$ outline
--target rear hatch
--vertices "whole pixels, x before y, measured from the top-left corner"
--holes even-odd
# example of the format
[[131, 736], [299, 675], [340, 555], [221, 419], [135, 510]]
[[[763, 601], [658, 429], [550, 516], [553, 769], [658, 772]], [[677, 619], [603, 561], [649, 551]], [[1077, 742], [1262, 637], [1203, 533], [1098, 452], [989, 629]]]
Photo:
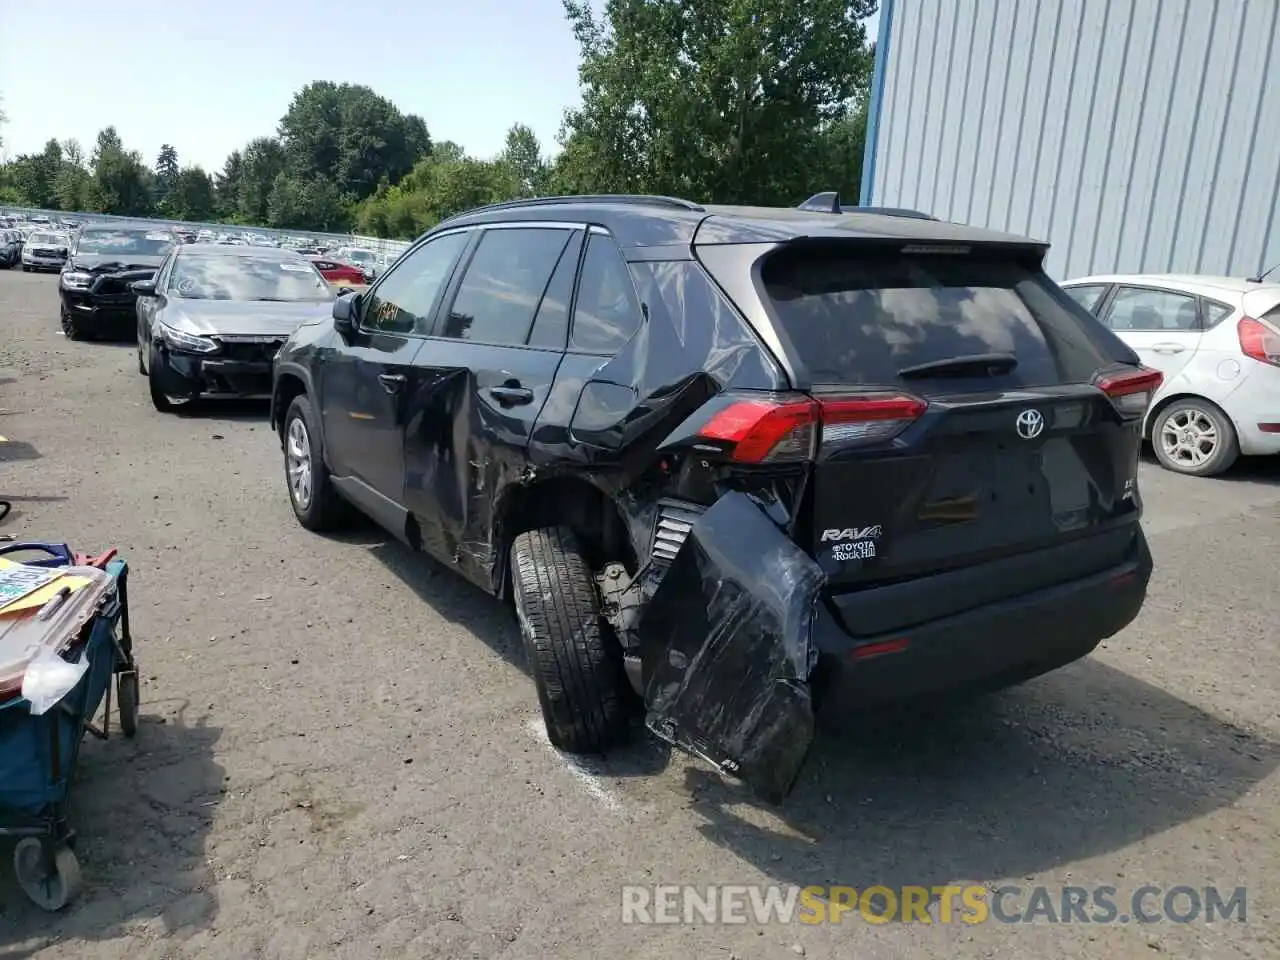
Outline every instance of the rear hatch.
[[[821, 246], [783, 247], [762, 262], [758, 286], [813, 406], [812, 473], [795, 536], [825, 572], [832, 595], [933, 577], [956, 584], [954, 595], [935, 604], [904, 605], [899, 599], [888, 606], [857, 604], [858, 622], [845, 624], [853, 634], [877, 634], [1122, 563], [1132, 544], [1140, 509], [1136, 488], [1139, 419], [1160, 377], [1135, 365], [1133, 353], [1043, 275], [1036, 254], [1016, 248], [892, 248], [840, 241]], [[1004, 572], [998, 584], [947, 575], [988, 566]], [[1041, 551], [1025, 568], [1004, 559]]]

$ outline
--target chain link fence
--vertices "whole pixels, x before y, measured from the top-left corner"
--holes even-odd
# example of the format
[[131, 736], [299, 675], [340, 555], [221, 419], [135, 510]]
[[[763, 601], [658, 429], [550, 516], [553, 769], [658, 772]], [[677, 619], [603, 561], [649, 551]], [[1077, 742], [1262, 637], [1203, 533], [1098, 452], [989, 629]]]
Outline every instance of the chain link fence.
[[356, 247], [370, 250], [390, 263], [409, 246], [409, 242], [356, 235], [300, 230], [287, 230], [222, 223], [183, 221], [160, 218], [134, 217], [95, 213], [85, 213], [1, 205], [0, 214], [23, 217], [44, 216], [55, 222], [65, 219], [77, 220], [81, 222], [109, 222], [154, 224], [158, 227], [195, 233], [203, 229], [222, 234], [239, 235], [243, 233], [265, 236], [280, 242], [287, 239], [304, 240], [327, 248]]

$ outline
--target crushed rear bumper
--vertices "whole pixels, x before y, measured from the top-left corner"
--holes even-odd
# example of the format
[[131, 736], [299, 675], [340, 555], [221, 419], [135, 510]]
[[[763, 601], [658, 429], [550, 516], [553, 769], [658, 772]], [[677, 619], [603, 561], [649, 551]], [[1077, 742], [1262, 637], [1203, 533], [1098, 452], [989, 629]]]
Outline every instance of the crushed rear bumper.
[[[815, 710], [838, 712], [963, 688], [999, 686], [1050, 670], [1082, 657], [1133, 620], [1143, 603], [1153, 564], [1144, 536], [1135, 523], [1128, 553], [1107, 569], [974, 607], [883, 635], [855, 636], [839, 620], [820, 569], [747, 493], [728, 492], [696, 520], [637, 623], [647, 726], [658, 736], [741, 779], [774, 803], [794, 787], [815, 734]], [[908, 590], [899, 601], [928, 607], [929, 581], [922, 581], [914, 601]]]

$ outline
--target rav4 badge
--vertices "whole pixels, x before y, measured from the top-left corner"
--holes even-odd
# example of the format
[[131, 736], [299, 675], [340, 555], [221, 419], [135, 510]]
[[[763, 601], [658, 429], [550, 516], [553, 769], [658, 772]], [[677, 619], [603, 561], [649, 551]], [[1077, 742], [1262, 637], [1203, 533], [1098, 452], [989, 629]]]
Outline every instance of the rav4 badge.
[[820, 542], [826, 543], [879, 538], [882, 533], [882, 526], [878, 524], [862, 528], [827, 529], [822, 532]]

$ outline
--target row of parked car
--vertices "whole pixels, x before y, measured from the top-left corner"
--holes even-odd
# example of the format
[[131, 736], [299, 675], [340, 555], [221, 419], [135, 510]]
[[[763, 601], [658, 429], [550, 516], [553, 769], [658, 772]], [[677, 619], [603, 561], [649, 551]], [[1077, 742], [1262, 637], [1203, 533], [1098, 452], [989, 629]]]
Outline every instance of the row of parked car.
[[[60, 282], [64, 330], [74, 338], [114, 317], [131, 321], [155, 406], [165, 411], [201, 395], [267, 393], [283, 456], [283, 482], [298, 521], [312, 531], [333, 530], [357, 511], [514, 606], [550, 740], [567, 751], [601, 751], [624, 737], [636, 712], [658, 736], [709, 759], [775, 799], [790, 790], [813, 735], [814, 711], [1018, 681], [1075, 660], [1129, 624], [1143, 604], [1152, 564], [1139, 520], [1138, 450], [1150, 434], [1169, 469], [1205, 474], [1223, 463], [1221, 449], [1260, 454], [1280, 433], [1274, 381], [1280, 372], [1279, 287], [1251, 281], [1100, 277], [1060, 286], [1043, 272], [1044, 244], [900, 211], [721, 207], [644, 196], [547, 198], [499, 204], [449, 219], [416, 242], [366, 289], [333, 290], [315, 256], [247, 246], [175, 245], [160, 234], [81, 231]], [[1227, 411], [1236, 393], [1259, 403], [1246, 423]], [[1195, 392], [1210, 378], [1235, 389]], [[1177, 370], [1162, 358], [1189, 354]]]

